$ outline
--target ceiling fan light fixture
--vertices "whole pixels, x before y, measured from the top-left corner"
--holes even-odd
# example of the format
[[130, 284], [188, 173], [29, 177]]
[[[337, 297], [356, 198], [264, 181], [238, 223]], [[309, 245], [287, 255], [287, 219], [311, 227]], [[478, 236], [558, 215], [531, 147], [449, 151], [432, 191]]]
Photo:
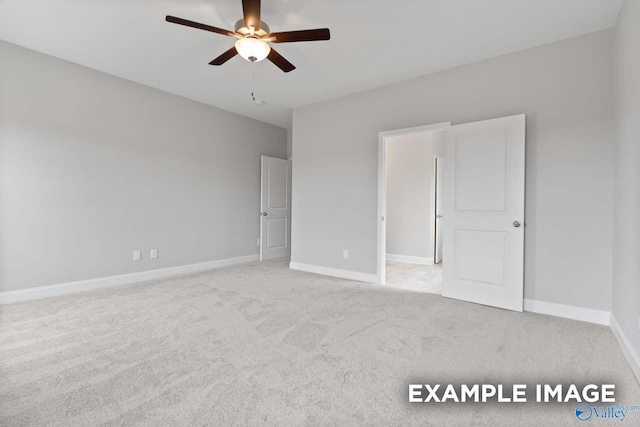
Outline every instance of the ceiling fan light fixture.
[[267, 43], [285, 43], [330, 40], [330, 29], [324, 28], [271, 33], [267, 24], [260, 20], [261, 12], [261, 0], [242, 0], [243, 18], [237, 21], [235, 25], [235, 31], [231, 31], [209, 25], [188, 20], [169, 15], [165, 16], [166, 21], [172, 23], [227, 36], [237, 38], [235, 45], [211, 61], [208, 65], [220, 66], [238, 55], [251, 62], [255, 62], [267, 59], [285, 73], [293, 71], [297, 68], [281, 55]]
[[236, 40], [235, 47], [238, 53], [245, 59], [251, 62], [256, 62], [264, 60], [269, 54], [272, 48], [264, 41], [254, 37], [246, 37]]

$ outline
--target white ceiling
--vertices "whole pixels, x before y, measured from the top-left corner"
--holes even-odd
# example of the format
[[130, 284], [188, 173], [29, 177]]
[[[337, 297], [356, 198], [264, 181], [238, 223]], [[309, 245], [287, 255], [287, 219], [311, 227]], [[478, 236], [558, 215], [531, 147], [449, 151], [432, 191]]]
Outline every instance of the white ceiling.
[[[241, 0], [0, 0], [0, 39], [114, 75], [283, 127], [290, 127], [292, 108], [500, 55], [612, 27], [615, 22], [623, 0], [262, 0], [262, 19], [275, 31], [330, 27], [332, 36], [331, 41], [273, 45], [277, 50], [298, 68], [287, 75], [267, 61], [251, 64], [238, 56], [219, 68], [207, 63], [232, 46], [236, 39], [164, 22], [167, 14], [228, 29], [242, 16]], [[256, 106], [250, 98], [253, 69], [257, 97], [266, 101], [264, 106]]]

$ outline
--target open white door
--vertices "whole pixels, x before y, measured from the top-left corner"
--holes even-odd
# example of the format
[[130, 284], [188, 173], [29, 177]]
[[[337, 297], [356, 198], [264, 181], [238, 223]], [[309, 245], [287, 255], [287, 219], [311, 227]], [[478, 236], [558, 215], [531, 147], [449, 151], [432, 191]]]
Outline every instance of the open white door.
[[291, 179], [292, 173], [290, 160], [286, 160], [264, 156], [261, 156], [261, 219], [260, 260], [267, 260], [276, 258], [287, 257], [291, 255], [290, 241], [291, 201]]
[[509, 117], [454, 126], [445, 130], [444, 195], [444, 210], [443, 232], [444, 243], [443, 296], [518, 311], [523, 310], [525, 152], [525, 115]]

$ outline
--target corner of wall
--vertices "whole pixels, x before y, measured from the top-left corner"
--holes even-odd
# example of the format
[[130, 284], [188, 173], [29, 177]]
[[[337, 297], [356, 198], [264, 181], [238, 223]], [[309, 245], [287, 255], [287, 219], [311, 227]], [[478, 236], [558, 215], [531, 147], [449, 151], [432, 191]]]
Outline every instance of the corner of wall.
[[614, 143], [615, 150], [613, 183], [614, 189], [612, 296], [612, 329], [629, 364], [640, 383], [640, 286], [640, 265], [637, 261], [640, 257], [640, 225], [637, 220], [640, 215], [640, 171], [637, 166], [640, 162], [640, 147], [637, 142], [640, 138], [640, 81], [637, 77], [640, 73], [640, 57], [636, 54], [640, 49], [640, 29], [637, 24], [640, 19], [640, 1], [627, 0], [623, 3], [617, 22], [614, 41], [615, 95], [617, 131]]

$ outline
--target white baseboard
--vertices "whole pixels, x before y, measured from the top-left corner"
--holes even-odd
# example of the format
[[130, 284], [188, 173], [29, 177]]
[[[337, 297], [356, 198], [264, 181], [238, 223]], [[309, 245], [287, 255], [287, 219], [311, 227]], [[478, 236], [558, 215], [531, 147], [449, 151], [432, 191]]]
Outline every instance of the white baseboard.
[[250, 262], [259, 261], [259, 254], [186, 265], [106, 277], [65, 283], [14, 291], [9, 291], [0, 293], [0, 304], [5, 304], [38, 299], [107, 287], [123, 285], [161, 278], [169, 277], [183, 274], [192, 273]]
[[613, 315], [611, 317], [611, 328], [616, 339], [626, 359], [639, 384], [640, 382], [640, 356], [637, 352]]
[[524, 310], [530, 312], [549, 315], [576, 320], [609, 326], [611, 316], [610, 312], [606, 311], [573, 306], [535, 300], [525, 299], [524, 302]]
[[324, 267], [294, 262], [290, 262], [290, 269], [324, 275], [369, 283], [377, 283], [378, 278], [377, 275], [332, 268]]
[[609, 326], [619, 345], [624, 356], [639, 384], [640, 384], [640, 356], [633, 346], [615, 318], [612, 313], [602, 310], [591, 309], [528, 299], [524, 299], [524, 305], [525, 311], [583, 321], [602, 325]]
[[425, 257], [420, 257], [392, 254], [386, 253], [386, 261], [391, 261], [405, 263], [424, 265], [434, 265], [433, 258]]

